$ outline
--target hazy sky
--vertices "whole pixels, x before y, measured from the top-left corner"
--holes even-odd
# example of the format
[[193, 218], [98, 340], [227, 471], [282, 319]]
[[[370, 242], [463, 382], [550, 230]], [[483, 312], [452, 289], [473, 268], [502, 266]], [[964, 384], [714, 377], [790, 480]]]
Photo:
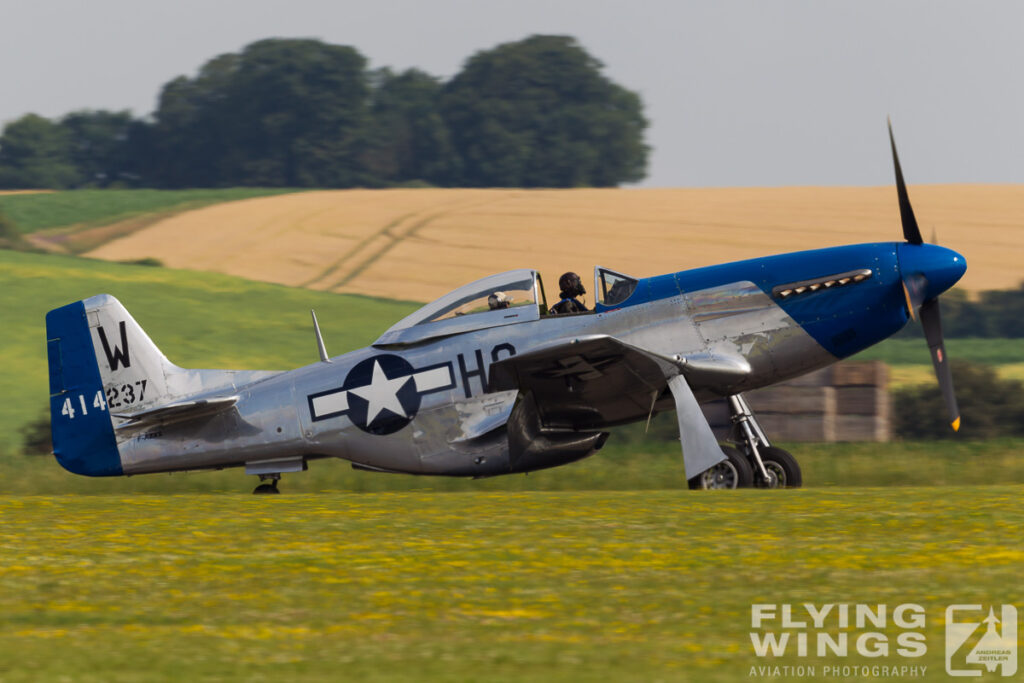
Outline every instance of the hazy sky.
[[1024, 182], [1024, 1], [858, 0], [854, 2], [804, 1], [568, 0], [359, 0], [247, 0], [243, 2], [114, 0], [0, 0], [0, 123], [32, 111], [52, 118], [79, 108], [131, 109], [137, 115], [151, 113], [161, 86], [176, 75], [193, 74], [207, 59], [265, 37], [311, 37], [356, 47], [375, 66], [418, 67], [440, 77], [451, 77], [471, 53], [536, 33], [570, 34], [606, 66], [606, 73], [618, 83], [641, 94], [650, 123], [646, 139], [653, 149], [646, 186], [877, 185], [892, 183], [884, 117], [891, 114], [908, 182]]

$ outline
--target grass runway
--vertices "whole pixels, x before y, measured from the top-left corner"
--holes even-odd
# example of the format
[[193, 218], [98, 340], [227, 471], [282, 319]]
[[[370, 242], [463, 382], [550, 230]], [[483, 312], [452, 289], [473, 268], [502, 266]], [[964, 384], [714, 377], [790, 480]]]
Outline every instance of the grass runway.
[[876, 658], [758, 660], [749, 638], [751, 603], [918, 603], [927, 609], [927, 655], [913, 661], [893, 656], [888, 663], [928, 665], [929, 678], [943, 678], [942, 615], [948, 603], [1022, 604], [1021, 485], [848, 488], [733, 492], [643, 491], [422, 492], [299, 494], [264, 497], [237, 494], [0, 496], [0, 680], [134, 681], [139, 680], [598, 681], [751, 680], [750, 667], [765, 664], [885, 664]]

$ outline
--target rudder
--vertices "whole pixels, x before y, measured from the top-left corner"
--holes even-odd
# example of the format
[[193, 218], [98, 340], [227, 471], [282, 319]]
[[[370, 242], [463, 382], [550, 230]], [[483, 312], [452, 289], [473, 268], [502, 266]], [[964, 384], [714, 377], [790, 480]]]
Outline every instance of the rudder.
[[82, 300], [51, 311], [46, 316], [50, 393], [51, 430], [54, 453], [59, 463], [67, 470], [77, 474], [92, 476], [115, 476], [123, 474], [120, 457], [104, 394], [103, 385], [93, 347], [86, 309]]

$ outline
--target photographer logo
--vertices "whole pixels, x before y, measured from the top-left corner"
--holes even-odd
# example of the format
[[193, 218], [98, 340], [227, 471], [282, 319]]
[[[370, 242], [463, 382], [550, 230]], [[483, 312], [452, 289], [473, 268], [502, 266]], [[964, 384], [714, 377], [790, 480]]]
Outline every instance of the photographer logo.
[[958, 604], [947, 607], [945, 614], [946, 649], [945, 654], [946, 671], [950, 676], [975, 677], [998, 671], [1002, 677], [1013, 676], [1017, 670], [1017, 609], [1011, 605], [1002, 605], [998, 613], [992, 606], [986, 611], [981, 604]]

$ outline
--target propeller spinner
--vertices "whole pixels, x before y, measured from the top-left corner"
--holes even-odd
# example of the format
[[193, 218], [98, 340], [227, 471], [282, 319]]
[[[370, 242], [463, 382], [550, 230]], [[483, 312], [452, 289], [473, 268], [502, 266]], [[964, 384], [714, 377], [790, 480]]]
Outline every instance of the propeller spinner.
[[941, 392], [948, 411], [948, 418], [953, 429], [958, 432], [960, 425], [960, 414], [955, 395], [951, 371], [943, 340], [938, 296], [958, 282], [966, 270], [966, 262], [963, 256], [952, 250], [924, 243], [910, 201], [896, 149], [890, 121], [889, 131], [903, 232], [906, 243], [899, 246], [898, 255], [904, 294], [910, 316], [920, 318]]

